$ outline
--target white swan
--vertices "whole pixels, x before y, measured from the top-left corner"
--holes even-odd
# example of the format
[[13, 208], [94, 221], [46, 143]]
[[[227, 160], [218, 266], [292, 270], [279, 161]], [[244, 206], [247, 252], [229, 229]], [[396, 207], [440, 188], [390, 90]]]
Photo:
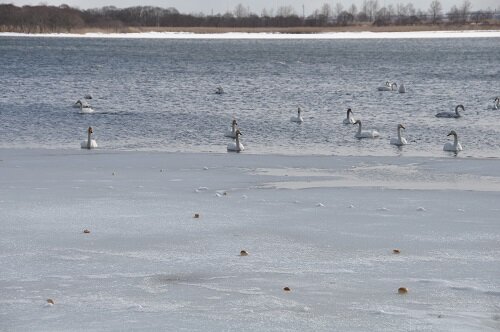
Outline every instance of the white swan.
[[494, 110], [496, 110], [500, 109], [500, 98], [498, 97], [497, 96], [494, 100], [493, 107]]
[[454, 137], [454, 143], [448, 142], [443, 146], [443, 150], [446, 151], [458, 152], [463, 150], [461, 145], [458, 141], [458, 137], [456, 132], [453, 130], [446, 136], [450, 136], [453, 135]]
[[353, 114], [351, 108], [348, 108], [347, 111], [347, 115], [345, 119], [343, 121], [344, 124], [354, 124], [355, 120], [353, 117]]
[[79, 113], [84, 114], [89, 114], [94, 112], [94, 111], [88, 104], [87, 107], [83, 107], [82, 103], [81, 105], [80, 103], [80, 109]]
[[397, 89], [397, 83], [393, 82], [393, 83], [387, 81], [385, 84], [385, 86], [377, 87], [378, 91], [393, 91]]
[[406, 89], [404, 83], [400, 83], [402, 84], [399, 86], [398, 92], [401, 93], [406, 93]]
[[358, 124], [358, 130], [356, 134], [355, 135], [356, 138], [374, 138], [379, 137], [379, 133], [375, 130], [374, 129], [368, 130], [362, 130], [362, 125], [360, 120], [356, 120], [353, 125]]
[[442, 112], [438, 113], [435, 115], [436, 117], [445, 118], [457, 118], [461, 117], [461, 115], [458, 110], [460, 108], [463, 110], [461, 111], [465, 111], [465, 110], [464, 106], [460, 104], [455, 107], [455, 112]]
[[233, 118], [231, 127], [226, 131], [224, 136], [227, 137], [236, 138], [236, 133], [237, 129], [238, 129], [236, 120], [234, 119]]
[[239, 139], [239, 137], [241, 134], [241, 133], [238, 128], [235, 133], [236, 134], [235, 141], [228, 144], [227, 147], [227, 151], [230, 152], [239, 152], [244, 150], [244, 146], [241, 143]]
[[218, 94], [223, 94], [224, 92], [223, 88], [220, 86], [219, 85], [216, 89], [215, 93]]
[[406, 139], [405, 138], [401, 136], [401, 130], [406, 128], [401, 124], [399, 124], [397, 128], [398, 137], [397, 138], [395, 137], [391, 138], [390, 143], [390, 144], [398, 146], [406, 145], [407, 143]]
[[304, 121], [301, 115], [301, 109], [302, 108], [298, 107], [298, 111], [296, 112], [298, 112], [297, 116], [292, 116], [290, 119], [292, 122], [301, 123]]
[[81, 144], [81, 148], [84, 149], [88, 149], [97, 148], [98, 146], [95, 140], [93, 139], [91, 139], [91, 135], [93, 132], [92, 126], [87, 129], [88, 136], [87, 140], [82, 141]]

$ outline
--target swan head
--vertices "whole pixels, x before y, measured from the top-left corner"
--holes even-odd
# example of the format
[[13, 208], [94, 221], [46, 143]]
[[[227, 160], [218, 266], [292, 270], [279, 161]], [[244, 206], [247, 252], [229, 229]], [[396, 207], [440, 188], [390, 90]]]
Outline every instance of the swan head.
[[457, 133], [453, 130], [451, 130], [448, 134], [447, 136], [452, 136], [452, 135], [456, 137], [457, 137]]
[[351, 113], [352, 115], [352, 111], [351, 108], [348, 108], [347, 110], [347, 114]]
[[91, 127], [89, 127], [87, 131], [90, 135], [91, 134], [93, 133], [93, 128]]
[[352, 124], [355, 125], [357, 124], [361, 125], [361, 120], [357, 119], [359, 120], [357, 120]]
[[302, 108], [298, 107], [298, 112], [299, 116], [301, 112], [301, 109]]
[[235, 135], [239, 136], [242, 135], [242, 134], [238, 128], [235, 132]]
[[499, 102], [500, 104], [500, 98], [499, 97], [495, 97], [494, 102], [498, 104]]
[[237, 122], [234, 118], [232, 121], [232, 125], [237, 125]]
[[407, 129], [401, 124], [399, 124], [398, 126], [398, 130], [400, 128], [403, 129]]
[[456, 106], [455, 111], [458, 111], [459, 107], [460, 109], [461, 107], [462, 111], [465, 111], [465, 109], [463, 105], [461, 104], [460, 104]]

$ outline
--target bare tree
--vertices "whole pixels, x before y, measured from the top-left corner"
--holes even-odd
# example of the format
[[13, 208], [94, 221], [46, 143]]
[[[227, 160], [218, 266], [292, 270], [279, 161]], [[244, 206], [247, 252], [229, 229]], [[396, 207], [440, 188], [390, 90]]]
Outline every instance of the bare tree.
[[357, 15], [358, 9], [357, 11], [357, 6], [354, 4], [353, 4], [349, 7], [348, 12], [348, 13], [352, 15], [353, 19], [355, 19], [353, 18]]
[[472, 8], [472, 3], [468, 0], [464, 0], [464, 1], [459, 11], [460, 11], [461, 20], [464, 24], [468, 19], [468, 17]]
[[234, 12], [235, 17], [240, 18], [246, 17], [249, 16], [249, 13], [246, 7], [245, 7], [240, 3], [235, 7]]
[[431, 22], [434, 24], [441, 20], [442, 6], [441, 2], [438, 0], [433, 0], [431, 3], [428, 11], [430, 16]]
[[324, 3], [321, 8], [320, 13], [320, 15], [324, 16], [325, 19], [328, 20], [328, 18], [332, 16], [332, 10], [331, 6], [327, 3]]
[[293, 7], [289, 5], [287, 6], [282, 6], [277, 9], [277, 13], [276, 16], [287, 17], [295, 15], [295, 12]]

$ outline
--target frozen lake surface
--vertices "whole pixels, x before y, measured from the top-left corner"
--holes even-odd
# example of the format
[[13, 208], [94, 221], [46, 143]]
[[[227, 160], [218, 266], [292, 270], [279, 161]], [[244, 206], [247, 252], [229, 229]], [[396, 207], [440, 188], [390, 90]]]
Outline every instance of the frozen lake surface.
[[[500, 194], [499, 160], [453, 158], [293, 156], [230, 154], [0, 149], [0, 217], [3, 232], [0, 241], [0, 330], [179, 330], [208, 331], [232, 330], [399, 331], [498, 331], [500, 324], [500, 225], [498, 221]], [[398, 294], [399, 286], [410, 289], [407, 295]], [[249, 256], [240, 256], [240, 250], [246, 250]], [[45, 304], [51, 298], [55, 305]]]

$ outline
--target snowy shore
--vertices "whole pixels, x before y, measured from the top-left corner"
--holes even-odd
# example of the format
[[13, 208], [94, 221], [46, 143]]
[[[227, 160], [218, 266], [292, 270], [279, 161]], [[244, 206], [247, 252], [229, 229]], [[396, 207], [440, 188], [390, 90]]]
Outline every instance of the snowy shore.
[[462, 31], [418, 31], [396, 32], [372, 32], [368, 31], [356, 32], [336, 32], [314, 33], [271, 33], [267, 32], [259, 33], [232, 32], [222, 33], [202, 33], [180, 32], [152, 32], [130, 33], [104, 33], [96, 32], [80, 34], [58, 33], [36, 34], [12, 33], [0, 33], [0, 37], [32, 37], [77, 38], [93, 38], [150, 39], [301, 39], [384, 39], [447, 38], [500, 38], [500, 30], [464, 30]]
[[[378, 157], [298, 156], [224, 154], [0, 149], [0, 217], [2, 228], [0, 240], [0, 331], [122, 330], [263, 331], [315, 330], [320, 331], [498, 331], [500, 324], [500, 222], [500, 159]], [[408, 287], [408, 294], [398, 294], [398, 287]], [[246, 250], [249, 256], [240, 256], [240, 250]]]

